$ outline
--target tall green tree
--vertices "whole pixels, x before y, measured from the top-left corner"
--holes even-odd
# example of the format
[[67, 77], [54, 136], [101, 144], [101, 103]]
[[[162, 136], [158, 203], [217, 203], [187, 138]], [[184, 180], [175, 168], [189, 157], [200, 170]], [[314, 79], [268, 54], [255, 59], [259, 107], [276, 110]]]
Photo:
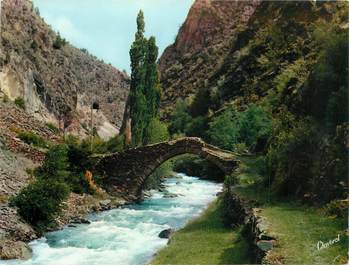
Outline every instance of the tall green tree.
[[160, 103], [160, 98], [161, 94], [159, 73], [157, 67], [156, 61], [158, 56], [158, 48], [154, 37], [150, 37], [148, 41], [144, 36], [145, 26], [144, 19], [144, 15], [142, 11], [140, 11], [137, 17], [137, 31], [135, 35], [135, 40], [132, 45], [130, 50], [131, 66], [131, 71], [130, 104], [131, 132], [132, 131], [132, 146], [138, 146], [145, 143], [145, 135], [148, 127], [152, 119], [157, 116]]
[[132, 133], [132, 145], [139, 145], [143, 138], [143, 132], [145, 125], [146, 101], [144, 93], [145, 89], [145, 82], [146, 70], [145, 66], [147, 41], [144, 35], [145, 26], [144, 19], [144, 15], [142, 11], [140, 11], [137, 17], [137, 31], [135, 35], [135, 40], [132, 45], [130, 50], [131, 68], [131, 75], [130, 98], [130, 113]]
[[159, 73], [157, 66], [158, 48], [156, 44], [155, 36], [154, 38], [153, 36], [149, 38], [147, 47], [146, 76], [146, 88], [145, 95], [147, 100], [148, 108], [148, 112], [151, 117], [150, 119], [157, 116], [160, 103], [161, 93]]

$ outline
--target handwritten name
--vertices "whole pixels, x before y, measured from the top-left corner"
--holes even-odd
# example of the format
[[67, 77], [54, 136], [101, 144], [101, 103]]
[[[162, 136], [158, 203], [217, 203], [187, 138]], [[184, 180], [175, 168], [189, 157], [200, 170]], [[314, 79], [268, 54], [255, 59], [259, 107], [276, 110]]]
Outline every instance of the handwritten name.
[[320, 250], [327, 248], [334, 244], [339, 242], [340, 240], [340, 236], [338, 233], [337, 237], [326, 242], [318, 241], [317, 244], [317, 249]]

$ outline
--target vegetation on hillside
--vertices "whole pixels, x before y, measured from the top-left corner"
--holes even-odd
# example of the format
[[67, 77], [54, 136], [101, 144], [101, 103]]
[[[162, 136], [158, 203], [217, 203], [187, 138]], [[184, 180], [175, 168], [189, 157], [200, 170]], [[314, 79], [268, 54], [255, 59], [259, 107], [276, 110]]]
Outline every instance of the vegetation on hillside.
[[[262, 3], [255, 16], [255, 22], [247, 29], [239, 34], [231, 56], [227, 57], [220, 70], [209, 80], [204, 88], [200, 88], [193, 100], [179, 100], [175, 108], [169, 128], [173, 138], [177, 135], [200, 136], [206, 141], [222, 148], [242, 153], [246, 151], [261, 154], [261, 165], [265, 181], [260, 184], [269, 187], [281, 197], [292, 197], [308, 203], [317, 204], [326, 204], [333, 200], [346, 198], [348, 168], [347, 170], [348, 108], [348, 30], [339, 26], [345, 17], [343, 5], [321, 3], [315, 6], [311, 4], [300, 4], [290, 9], [289, 4], [273, 3]], [[265, 16], [265, 10], [287, 17], [290, 11], [302, 17], [293, 21], [286, 19], [279, 23], [275, 23]], [[319, 10], [328, 9], [328, 5], [332, 7], [331, 19], [322, 19]], [[317, 17], [316, 22], [309, 24]], [[310, 23], [300, 23], [304, 20]]]

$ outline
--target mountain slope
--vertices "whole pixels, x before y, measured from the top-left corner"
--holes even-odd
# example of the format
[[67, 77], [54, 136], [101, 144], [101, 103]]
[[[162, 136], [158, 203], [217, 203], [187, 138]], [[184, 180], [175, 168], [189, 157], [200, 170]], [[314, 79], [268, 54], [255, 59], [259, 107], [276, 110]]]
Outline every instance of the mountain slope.
[[161, 80], [164, 93], [162, 103], [162, 107], [166, 116], [169, 114], [174, 104], [178, 98], [183, 98], [194, 94], [198, 89], [206, 84], [209, 77], [220, 67], [228, 53], [232, 43], [236, 37], [237, 33], [245, 28], [250, 18], [261, 1], [256, 0], [252, 1], [227, 1], [205, 0], [196, 0], [190, 10], [187, 19], [181, 27], [174, 43], [166, 49], [159, 60], [159, 64], [161, 72]]
[[169, 117], [177, 100], [181, 98], [191, 98], [201, 89], [207, 90], [210, 98], [209, 107], [215, 111], [223, 105], [232, 101], [244, 101], [255, 102], [276, 87], [276, 83], [283, 78], [282, 72], [300, 71], [295, 76], [297, 82], [290, 88], [289, 92], [302, 85], [313, 68], [321, 54], [322, 44], [314, 37], [322, 27], [325, 32], [331, 28], [345, 29], [348, 18], [348, 6], [343, 2], [322, 2], [302, 1], [298, 2], [252, 1], [209, 1], [197, 0], [193, 5], [185, 22], [181, 28], [174, 44], [168, 47], [160, 58], [159, 64], [161, 69], [163, 93], [162, 113], [165, 118]]
[[26, 111], [36, 117], [64, 127], [68, 131], [84, 135], [90, 124], [90, 107], [93, 101], [98, 101], [101, 111], [97, 115], [95, 127], [102, 137], [106, 138], [116, 134], [121, 125], [125, 104], [129, 89], [128, 82], [128, 76], [111, 66], [104, 63], [91, 55], [85, 50], [80, 50], [67, 43], [54, 32], [35, 11], [31, 2], [27, 0], [3, 0], [1, 9], [1, 43], [0, 64], [1, 68], [0, 79], [0, 93], [6, 94], [12, 100], [18, 97], [25, 99]]

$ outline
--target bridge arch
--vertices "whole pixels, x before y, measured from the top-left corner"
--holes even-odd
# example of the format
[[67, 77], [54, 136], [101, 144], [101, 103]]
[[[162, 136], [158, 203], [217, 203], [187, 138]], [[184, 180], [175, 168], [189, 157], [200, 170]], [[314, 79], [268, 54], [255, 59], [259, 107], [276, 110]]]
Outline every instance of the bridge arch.
[[233, 153], [208, 144], [199, 138], [193, 137], [185, 137], [179, 139], [127, 150], [123, 152], [102, 156], [96, 166], [97, 171], [101, 173], [103, 178], [103, 185], [106, 190], [112, 194], [117, 192], [118, 189], [126, 190], [130, 196], [140, 196], [142, 191], [143, 186], [146, 180], [154, 171], [159, 166], [166, 161], [176, 156], [184, 154], [194, 154], [211, 162], [221, 169], [225, 174], [229, 174], [237, 165], [237, 161]]

